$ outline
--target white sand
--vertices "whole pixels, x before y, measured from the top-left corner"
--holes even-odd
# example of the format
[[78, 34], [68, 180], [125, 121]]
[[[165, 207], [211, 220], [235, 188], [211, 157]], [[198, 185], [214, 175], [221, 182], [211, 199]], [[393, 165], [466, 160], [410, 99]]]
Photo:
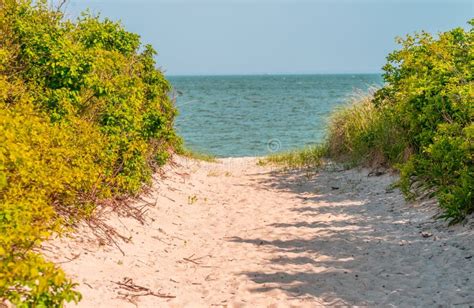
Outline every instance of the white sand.
[[[116, 247], [100, 244], [87, 228], [79, 228], [73, 239], [55, 239], [45, 244], [45, 255], [58, 263], [77, 282], [84, 297], [80, 307], [179, 307], [240, 306], [269, 307], [336, 305], [450, 306], [457, 304], [464, 306], [474, 305], [474, 229], [472, 225], [448, 227], [442, 222], [431, 219], [435, 213], [434, 206], [407, 204], [398, 190], [386, 190], [395, 179], [388, 175], [369, 177], [367, 170], [323, 171], [311, 176], [303, 172], [285, 172], [255, 165], [257, 160], [249, 158], [226, 159], [216, 163], [207, 163], [177, 158], [180, 166], [167, 169], [167, 179], [154, 182], [152, 193], [143, 198], [156, 205], [149, 207], [145, 226], [132, 219], [107, 213], [106, 218], [122, 234], [131, 238], [130, 243], [118, 242], [125, 256]], [[154, 296], [131, 296], [146, 293], [129, 291], [116, 284], [127, 279], [129, 283], [145, 287], [157, 293], [172, 295], [176, 298], [161, 298]]]

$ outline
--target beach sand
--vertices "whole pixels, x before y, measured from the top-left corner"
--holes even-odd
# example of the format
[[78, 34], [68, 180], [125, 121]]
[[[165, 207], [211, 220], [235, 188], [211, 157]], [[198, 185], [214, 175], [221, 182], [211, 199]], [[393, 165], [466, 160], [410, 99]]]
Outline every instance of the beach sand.
[[83, 297], [79, 307], [203, 307], [218, 306], [241, 307], [311, 307], [323, 305], [418, 306], [474, 305], [474, 224], [447, 227], [445, 222], [432, 219], [437, 212], [434, 202], [407, 203], [400, 192], [390, 186], [397, 178], [392, 175], [368, 176], [369, 171], [364, 169], [342, 170], [330, 165], [317, 173], [302, 171], [287, 171], [269, 166], [258, 166], [256, 158], [230, 158], [211, 163], [176, 157], [177, 165], [165, 167], [164, 176], [155, 180], [149, 193], [134, 202], [134, 207], [146, 210], [144, 224], [132, 218], [104, 212], [102, 218], [128, 240], [115, 239], [120, 249], [96, 238], [87, 226], [80, 225], [70, 238], [54, 238], [44, 244], [43, 253], [59, 265], [76, 282]]

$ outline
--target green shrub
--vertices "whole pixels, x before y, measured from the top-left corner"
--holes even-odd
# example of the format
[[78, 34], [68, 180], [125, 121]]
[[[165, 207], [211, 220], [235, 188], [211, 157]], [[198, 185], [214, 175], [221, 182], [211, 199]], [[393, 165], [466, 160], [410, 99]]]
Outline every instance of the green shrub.
[[108, 198], [137, 193], [144, 183], [149, 181], [154, 168], [166, 162], [172, 150], [180, 147], [180, 140], [172, 129], [176, 111], [168, 95], [170, 86], [160, 71], [155, 68], [154, 51], [151, 46], [141, 46], [139, 35], [127, 32], [119, 23], [86, 14], [74, 22], [65, 20], [60, 12], [50, 10], [47, 1], [0, 0], [0, 244], [0, 300], [7, 300], [17, 305], [34, 306], [62, 306], [64, 301], [78, 301], [81, 297], [74, 289], [74, 284], [64, 276], [63, 272], [33, 251], [53, 232], [61, 232], [63, 225], [92, 214], [97, 203]]
[[401, 172], [401, 188], [409, 195], [414, 181], [423, 183], [424, 188], [433, 191], [444, 211], [443, 217], [456, 223], [474, 210], [473, 194], [474, 188], [474, 132], [474, 87], [472, 63], [474, 57], [473, 40], [474, 32], [472, 28], [468, 31], [459, 28], [443, 33], [436, 39], [425, 32], [399, 40], [403, 47], [388, 56], [388, 62], [384, 68], [386, 85], [375, 93], [373, 98], [364, 98], [361, 102], [337, 112], [334, 116], [329, 129], [328, 145], [329, 153], [332, 157], [352, 161], [356, 163], [372, 162], [381, 163], [397, 167]]
[[456, 222], [474, 210], [474, 201], [472, 192], [474, 188], [473, 144], [474, 140], [472, 132], [474, 117], [474, 84], [472, 63], [474, 55], [473, 44], [474, 32], [472, 19], [470, 31], [459, 28], [443, 33], [436, 39], [425, 33], [409, 36], [400, 42], [404, 48], [389, 55], [384, 77], [388, 84], [376, 94], [375, 104], [391, 110], [397, 123], [406, 133], [408, 142], [414, 151], [406, 164], [401, 166], [403, 189], [408, 192], [412, 178], [422, 181], [428, 189], [434, 189], [442, 207], [445, 211], [444, 217]]
[[[96, 140], [93, 134], [85, 134], [88, 125], [73, 127], [50, 123], [48, 118], [38, 114], [28, 97], [22, 96], [12, 106], [1, 105], [0, 110], [0, 276], [0, 298], [9, 300], [15, 304], [54, 306], [65, 300], [78, 300], [80, 296], [72, 290], [73, 284], [65, 278], [63, 272], [31, 250], [36, 247], [54, 231], [59, 231], [60, 221], [60, 213], [81, 212], [86, 211], [87, 203], [81, 200], [85, 193], [91, 190], [97, 180], [98, 172], [94, 163], [95, 155], [100, 155], [100, 139]], [[8, 88], [2, 82], [3, 89]], [[96, 142], [97, 146], [88, 145]]]

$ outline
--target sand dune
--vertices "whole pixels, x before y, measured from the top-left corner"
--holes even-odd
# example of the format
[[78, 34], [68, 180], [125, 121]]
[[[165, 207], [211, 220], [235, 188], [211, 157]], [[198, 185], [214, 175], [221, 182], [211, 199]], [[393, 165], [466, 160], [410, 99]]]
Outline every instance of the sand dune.
[[44, 244], [44, 254], [59, 264], [77, 282], [84, 297], [79, 307], [151, 307], [268, 306], [273, 307], [333, 305], [388, 305], [401, 306], [474, 305], [474, 230], [473, 225], [446, 227], [444, 222], [432, 220], [436, 208], [428, 204], [407, 204], [399, 191], [389, 186], [396, 179], [391, 175], [368, 176], [368, 170], [353, 170], [343, 171], [330, 167], [316, 174], [299, 171], [288, 172], [265, 166], [257, 166], [255, 158], [223, 159], [216, 163], [199, 162], [177, 157], [178, 166], [166, 168], [166, 178], [155, 181], [150, 193], [134, 205], [148, 204], [145, 225], [131, 218], [121, 217], [111, 213], [103, 217], [129, 240], [117, 242], [124, 254], [115, 246], [105, 245], [95, 237], [87, 227], [79, 227], [72, 239], [54, 239]]

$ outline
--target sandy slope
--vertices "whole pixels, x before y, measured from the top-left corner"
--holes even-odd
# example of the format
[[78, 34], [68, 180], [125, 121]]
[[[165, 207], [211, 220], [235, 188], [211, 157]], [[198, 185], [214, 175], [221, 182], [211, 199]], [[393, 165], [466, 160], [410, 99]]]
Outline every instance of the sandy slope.
[[[284, 172], [256, 165], [255, 158], [226, 159], [216, 163], [204, 163], [178, 158], [179, 166], [167, 171], [167, 178], [156, 182], [150, 195], [144, 198], [152, 204], [147, 213], [147, 224], [143, 225], [133, 219], [107, 215], [109, 221], [121, 233], [131, 239], [129, 243], [118, 242], [125, 256], [117, 248], [100, 244], [86, 228], [80, 228], [73, 240], [55, 239], [45, 245], [45, 254], [60, 264], [68, 274], [80, 283], [79, 289], [83, 295], [82, 307], [104, 307], [211, 306], [270, 306], [275, 307], [333, 305], [340, 304], [414, 306], [453, 305], [474, 305], [474, 233], [472, 225], [448, 228], [441, 222], [432, 222], [433, 207], [407, 205], [398, 190], [390, 190], [389, 185], [394, 179], [387, 175], [369, 177], [367, 171], [348, 171], [328, 170], [312, 175], [301, 172]], [[130, 291], [116, 283], [123, 282], [145, 287], [155, 293], [171, 295], [175, 298], [162, 298], [151, 295], [134, 297], [130, 294], [143, 294], [148, 291]]]

